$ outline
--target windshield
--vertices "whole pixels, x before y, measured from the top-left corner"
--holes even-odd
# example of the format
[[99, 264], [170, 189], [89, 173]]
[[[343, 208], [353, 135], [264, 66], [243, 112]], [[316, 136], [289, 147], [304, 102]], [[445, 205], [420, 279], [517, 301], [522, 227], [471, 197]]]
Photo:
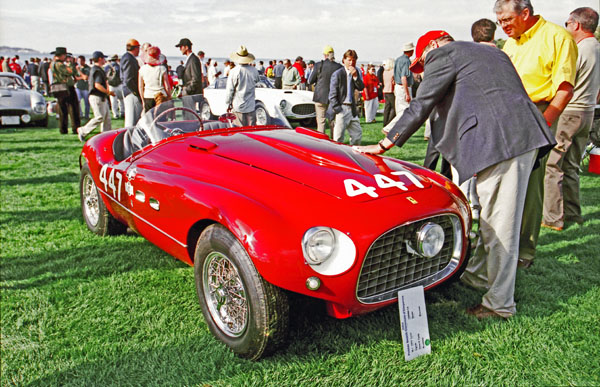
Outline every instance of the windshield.
[[25, 83], [22, 78], [13, 76], [0, 76], [0, 88], [27, 88], [27, 87]]
[[139, 144], [141, 149], [144, 145], [154, 144], [166, 138], [185, 133], [197, 132], [203, 130], [202, 120], [198, 114], [203, 101], [203, 95], [194, 95], [192, 96], [185, 96], [180, 99], [172, 100], [163, 103], [153, 108], [143, 115], [138, 122], [135, 128], [141, 131], [139, 140], [147, 144]]

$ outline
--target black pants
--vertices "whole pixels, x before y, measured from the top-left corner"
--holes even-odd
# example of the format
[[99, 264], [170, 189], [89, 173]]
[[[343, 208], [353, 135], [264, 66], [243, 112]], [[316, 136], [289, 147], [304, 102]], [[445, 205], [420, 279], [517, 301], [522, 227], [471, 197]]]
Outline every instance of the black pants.
[[[439, 151], [433, 146], [433, 142], [430, 138], [428, 145], [426, 155], [424, 162], [424, 167], [429, 168], [427, 169], [435, 170], [437, 166], [438, 160], [440, 156]], [[452, 175], [450, 163], [442, 157], [442, 161], [440, 173], [449, 179], [452, 179]]]
[[282, 77], [275, 77], [275, 88], [280, 89], [282, 89]]
[[73, 133], [77, 133], [77, 128], [81, 126], [80, 117], [80, 111], [79, 104], [74, 87], [69, 87], [68, 91], [55, 96], [57, 100], [58, 110], [59, 129], [62, 134], [68, 133], [68, 116], [71, 116], [72, 129]]
[[384, 93], [385, 105], [384, 103], [383, 122], [383, 127], [387, 126], [388, 123], [394, 119], [396, 114], [395, 109], [395, 97], [394, 93]]

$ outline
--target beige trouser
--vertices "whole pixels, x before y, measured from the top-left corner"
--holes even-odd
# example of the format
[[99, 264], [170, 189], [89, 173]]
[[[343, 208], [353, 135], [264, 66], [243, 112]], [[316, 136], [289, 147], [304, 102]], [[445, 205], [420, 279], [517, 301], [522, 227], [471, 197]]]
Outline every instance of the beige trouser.
[[326, 117], [326, 112], [329, 104], [325, 104], [317, 102], [315, 104], [315, 108], [317, 127], [317, 131], [321, 133], [325, 133]]
[[[546, 168], [546, 163], [548, 159], [548, 155], [545, 156], [539, 160], [540, 166], [533, 170], [529, 179], [523, 215], [519, 245], [519, 258], [526, 260], [534, 260], [536, 249], [541, 227], [543, 209], [544, 191], [544, 179]], [[537, 107], [542, 113], [546, 108], [548, 104], [542, 104]], [[554, 133], [558, 120], [556, 120], [550, 130]]]
[[333, 131], [333, 140], [340, 143], [344, 142], [345, 132], [347, 128], [350, 138], [350, 145], [360, 145], [362, 138], [362, 130], [358, 116], [353, 116], [351, 106], [343, 105], [341, 113], [336, 114], [335, 119], [335, 123]]
[[109, 108], [108, 101], [106, 97], [103, 98], [96, 95], [89, 95], [89, 102], [93, 112], [94, 116], [86, 125], [78, 129], [78, 132], [82, 134], [83, 137], [85, 137], [95, 129], [99, 125], [101, 125], [101, 132], [103, 132], [111, 130], [111, 121]]
[[564, 111], [559, 118], [555, 136], [557, 144], [550, 153], [547, 161], [544, 188], [543, 222], [548, 225], [563, 228], [565, 220], [582, 222], [579, 193], [579, 161], [587, 143], [589, 132], [593, 122], [594, 111]]
[[256, 112], [254, 111], [252, 112], [244, 113], [238, 112], [234, 112], [235, 117], [236, 115], [236, 120], [234, 121], [234, 125], [242, 127], [245, 126], [255, 126], [256, 124]]
[[460, 280], [476, 288], [487, 290], [482, 299], [482, 305], [505, 317], [509, 317], [516, 313], [516, 304], [514, 300], [514, 292], [518, 257], [519, 233], [527, 188], [526, 184], [537, 154], [537, 150], [533, 150], [524, 154], [488, 167], [477, 174], [477, 190], [481, 207], [479, 226], [479, 237], [476, 248]]
[[[404, 111], [409, 106], [409, 102], [406, 102], [406, 94], [402, 85], [396, 84], [394, 89], [395, 101], [395, 106], [396, 114], [393, 120], [388, 123], [383, 129], [384, 132], [388, 133], [393, 127], [396, 123], [401, 117]], [[409, 95], [411, 94], [411, 88], [408, 89]]]

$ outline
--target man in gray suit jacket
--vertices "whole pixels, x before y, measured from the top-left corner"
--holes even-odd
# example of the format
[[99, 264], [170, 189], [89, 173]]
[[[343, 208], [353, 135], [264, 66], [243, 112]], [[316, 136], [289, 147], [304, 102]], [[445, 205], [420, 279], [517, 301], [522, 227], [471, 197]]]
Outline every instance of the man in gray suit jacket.
[[379, 144], [365, 147], [355, 147], [357, 151], [379, 154], [395, 145], [401, 146], [418, 130], [435, 106], [441, 122], [432, 129], [431, 141], [458, 172], [460, 184], [477, 173], [477, 191], [480, 197], [480, 237], [475, 251], [461, 279], [466, 283], [485, 292], [481, 304], [466, 311], [478, 318], [495, 317], [507, 318], [515, 314], [514, 289], [518, 257], [520, 223], [524, 205], [528, 179], [537, 158], [546, 154], [554, 145], [555, 141], [543, 117], [528, 96], [508, 56], [496, 48], [470, 42], [455, 42], [445, 31], [430, 31], [418, 40], [416, 58], [411, 65], [411, 71], [419, 73], [426, 69], [416, 97], [386, 137]]
[[199, 59], [192, 51], [192, 43], [188, 38], [184, 38], [175, 46], [180, 49], [181, 53], [187, 57], [184, 64], [183, 78], [182, 76], [183, 86], [182, 95], [184, 96], [202, 94], [203, 91], [202, 78], [203, 80], [201, 64]]

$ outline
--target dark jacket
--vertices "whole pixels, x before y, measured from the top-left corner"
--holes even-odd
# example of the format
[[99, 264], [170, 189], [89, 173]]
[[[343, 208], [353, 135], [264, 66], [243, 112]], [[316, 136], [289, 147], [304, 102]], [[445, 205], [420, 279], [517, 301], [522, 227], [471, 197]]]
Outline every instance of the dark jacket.
[[[342, 112], [342, 106], [347, 95], [347, 77], [345, 68], [343, 66], [332, 74], [330, 83], [329, 98], [329, 105], [327, 113], [328, 118], [332, 119], [335, 114]], [[352, 79], [351, 84], [351, 107], [353, 116], [357, 116], [356, 102], [354, 92], [355, 90], [362, 91], [364, 87], [361, 75], [361, 71], [357, 68], [357, 79]]]
[[202, 81], [202, 71], [201, 64], [199, 58], [195, 54], [191, 53], [190, 56], [185, 63], [185, 66], [183, 74], [183, 86], [182, 95], [189, 95], [202, 94], [203, 90]]
[[508, 56], [497, 48], [470, 42], [451, 42], [428, 53], [426, 57], [423, 79], [416, 96], [386, 137], [400, 147], [422, 125], [435, 106], [440, 118], [432, 128], [431, 140], [444, 157], [457, 169], [462, 183], [476, 173], [500, 162], [505, 161], [535, 149], [540, 149], [538, 158], [547, 153], [556, 143], [542, 115], [528, 96], [516, 71]]
[[126, 96], [132, 93], [139, 98], [138, 79], [139, 69], [139, 65], [137, 60], [135, 56], [129, 52], [122, 55], [120, 63], [121, 67], [121, 73], [120, 75], [123, 87], [123, 95]]
[[313, 101], [324, 104], [328, 104], [330, 82], [332, 74], [342, 66], [341, 64], [325, 59], [315, 64], [315, 66], [308, 80], [308, 84], [316, 84], [313, 96]]

